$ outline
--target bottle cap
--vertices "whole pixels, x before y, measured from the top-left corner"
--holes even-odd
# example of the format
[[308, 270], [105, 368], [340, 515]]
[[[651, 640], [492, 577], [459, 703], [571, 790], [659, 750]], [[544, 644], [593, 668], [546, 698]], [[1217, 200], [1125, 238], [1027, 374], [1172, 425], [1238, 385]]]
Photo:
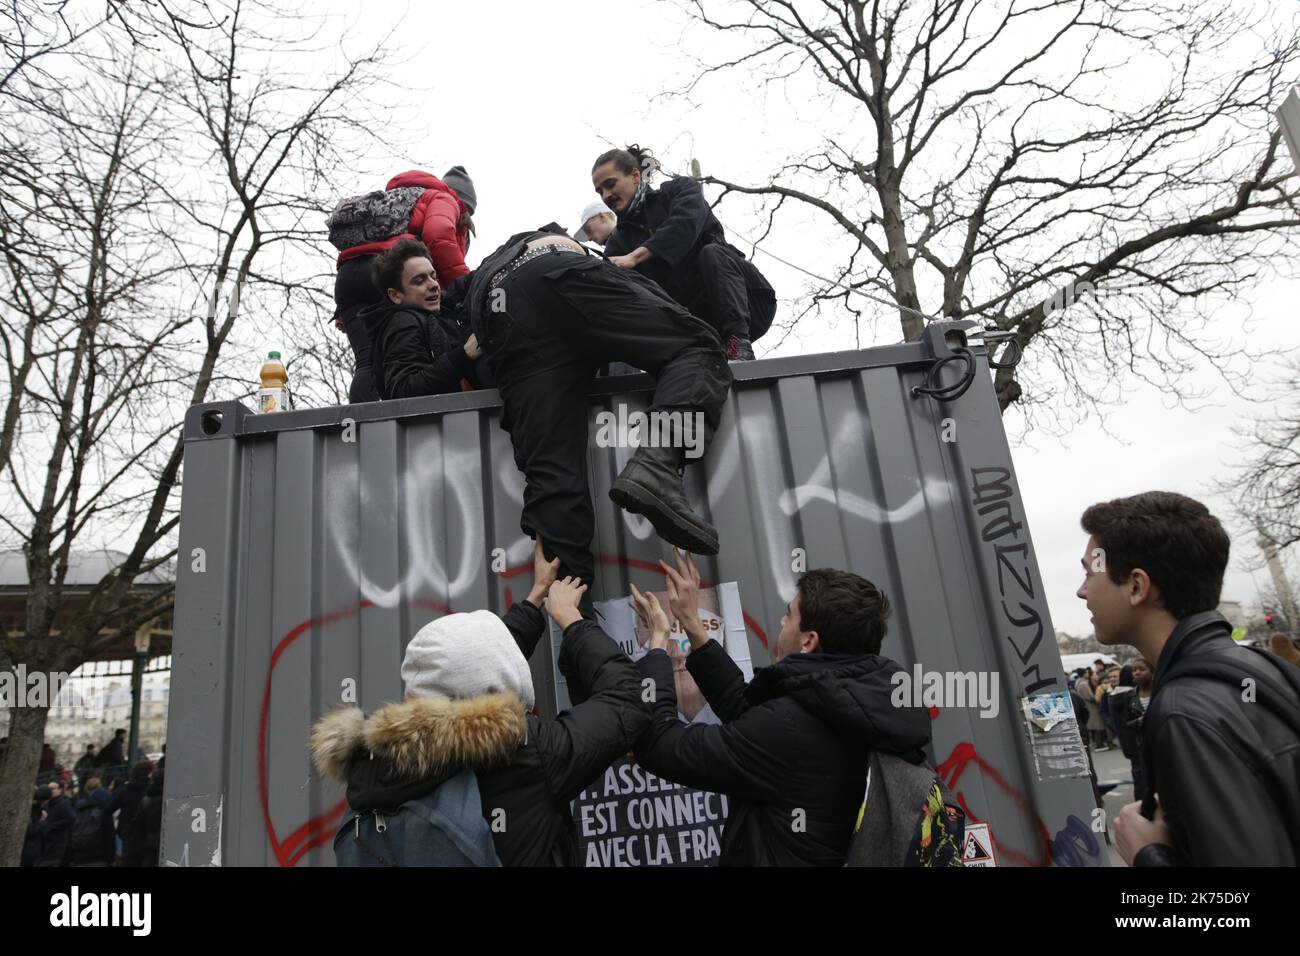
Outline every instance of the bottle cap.
[[268, 355], [268, 359], [277, 359], [277, 360], [281, 358], [281, 353], [277, 351], [271, 351]]

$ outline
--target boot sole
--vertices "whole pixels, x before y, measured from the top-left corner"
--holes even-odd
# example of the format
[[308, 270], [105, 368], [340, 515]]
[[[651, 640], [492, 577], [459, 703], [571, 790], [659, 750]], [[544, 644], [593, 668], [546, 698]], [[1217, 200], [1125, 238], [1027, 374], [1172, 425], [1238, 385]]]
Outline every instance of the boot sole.
[[676, 512], [666, 506], [663, 501], [642, 485], [625, 478], [617, 478], [609, 491], [609, 496], [618, 506], [631, 513], [643, 514], [649, 519], [659, 536], [668, 542], [696, 554], [711, 556], [719, 554], [719, 541], [716, 531], [686, 521]]

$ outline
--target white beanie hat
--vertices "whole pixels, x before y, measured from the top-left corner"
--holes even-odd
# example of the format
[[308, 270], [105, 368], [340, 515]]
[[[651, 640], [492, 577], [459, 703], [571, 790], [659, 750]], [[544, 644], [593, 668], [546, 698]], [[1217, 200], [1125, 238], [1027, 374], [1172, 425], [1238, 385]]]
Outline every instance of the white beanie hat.
[[449, 614], [430, 622], [420, 629], [407, 646], [401, 672], [406, 696], [450, 699], [465, 699], [496, 692], [513, 692], [531, 712], [534, 705], [534, 692], [529, 666], [503, 621], [489, 610]]

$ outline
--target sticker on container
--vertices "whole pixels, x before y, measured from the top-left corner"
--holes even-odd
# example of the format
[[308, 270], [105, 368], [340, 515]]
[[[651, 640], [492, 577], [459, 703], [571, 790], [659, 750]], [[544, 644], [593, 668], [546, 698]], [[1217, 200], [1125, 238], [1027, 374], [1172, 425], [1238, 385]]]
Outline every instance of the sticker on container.
[[988, 823], [972, 824], [968, 823], [966, 827], [962, 855], [963, 865], [969, 867], [997, 867], [992, 842]]
[[1069, 693], [1062, 691], [1022, 698], [1022, 706], [1036, 773], [1040, 781], [1088, 776], [1089, 766], [1087, 754], [1082, 740]]

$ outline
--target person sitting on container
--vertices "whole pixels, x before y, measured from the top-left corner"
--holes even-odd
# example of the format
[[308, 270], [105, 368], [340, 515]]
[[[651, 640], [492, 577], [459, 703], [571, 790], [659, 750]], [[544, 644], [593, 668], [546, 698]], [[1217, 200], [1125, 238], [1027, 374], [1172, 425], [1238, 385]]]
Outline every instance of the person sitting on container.
[[[872, 751], [894, 754], [918, 764], [932, 737], [927, 709], [893, 701], [900, 665], [880, 653], [891, 605], [883, 592], [869, 581], [849, 571], [814, 569], [804, 573], [781, 621], [770, 667], [757, 670], [748, 685], [735, 662], [701, 625], [698, 602], [700, 575], [692, 559], [674, 552], [675, 568], [663, 563], [670, 606], [692, 646], [685, 665], [722, 724], [684, 724], [679, 720], [672, 660], [662, 650], [652, 650], [636, 663], [642, 676], [652, 682], [654, 721], [635, 747], [637, 761], [648, 771], [685, 786], [727, 795], [731, 809], [721, 846], [720, 865], [845, 865]], [[669, 624], [656, 601], [635, 599], [640, 619], [665, 630]]]
[[398, 399], [468, 390], [479, 385], [474, 363], [481, 353], [476, 337], [452, 317], [440, 315], [442, 292], [433, 264], [423, 243], [414, 239], [404, 239], [374, 260], [373, 284], [385, 294], [386, 301], [361, 310], [371, 343], [372, 372], [375, 388], [382, 399]]
[[[634, 663], [598, 625], [581, 617], [577, 606], [587, 586], [571, 578], [557, 580], [559, 560], [546, 561], [540, 539], [535, 545], [534, 580], [526, 599], [513, 605], [502, 618], [486, 610], [448, 614], [422, 627], [407, 646], [401, 670], [406, 699], [367, 715], [357, 707], [337, 708], [316, 723], [311, 740], [312, 760], [324, 778], [346, 786], [350, 811], [333, 842], [338, 862], [345, 866], [488, 865], [524, 866], [581, 866], [571, 801], [634, 743], [651, 718], [641, 701], [642, 685]], [[536, 716], [529, 659], [546, 629], [542, 606], [563, 632], [558, 663], [574, 705], [551, 720]]]
[[660, 166], [649, 150], [635, 145], [602, 153], [592, 167], [592, 181], [598, 195], [617, 216], [617, 226], [605, 242], [605, 252], [615, 266], [636, 270], [659, 283], [674, 299], [715, 327], [730, 361], [753, 360], [752, 342], [768, 330], [776, 311], [776, 297], [771, 285], [740, 250], [726, 242], [723, 227], [708, 205], [700, 185], [691, 177], [673, 176], [659, 189], [649, 188], [648, 180]]

